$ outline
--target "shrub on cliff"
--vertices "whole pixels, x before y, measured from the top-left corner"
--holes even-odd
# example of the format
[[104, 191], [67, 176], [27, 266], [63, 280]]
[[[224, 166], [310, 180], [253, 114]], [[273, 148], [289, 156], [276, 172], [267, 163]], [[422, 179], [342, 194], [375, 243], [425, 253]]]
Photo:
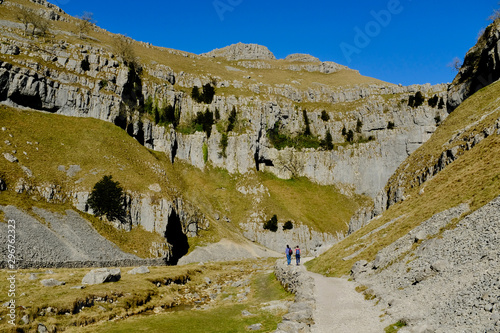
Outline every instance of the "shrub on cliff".
[[212, 128], [212, 126], [214, 123], [214, 117], [213, 112], [212, 112], [207, 108], [205, 112], [204, 113], [200, 112], [197, 112], [196, 116], [193, 121], [194, 126], [196, 131], [202, 131], [207, 133], [207, 137], [210, 137]]
[[91, 193], [87, 201], [87, 203], [97, 217], [106, 216], [108, 220], [121, 219], [126, 214], [123, 206], [125, 197], [123, 190], [119, 182], [113, 181], [111, 175], [105, 175], [102, 179], [95, 184]]
[[321, 140], [321, 147], [326, 150], [333, 150], [334, 148], [333, 139], [331, 133], [328, 131], [324, 140]]
[[290, 221], [289, 221], [285, 222], [285, 223], [282, 228], [284, 229], [282, 230], [289, 230], [293, 229], [293, 223]]
[[421, 92], [419, 91], [414, 95], [416, 96], [410, 96], [408, 106], [413, 107], [415, 108], [420, 106], [424, 103], [425, 99], [425, 98]]
[[215, 94], [215, 88], [209, 83], [208, 83], [204, 85], [203, 86], [201, 93], [199, 87], [196, 86], [192, 88], [191, 96], [196, 102], [200, 103], [211, 104], [213, 100], [213, 98]]
[[273, 215], [271, 219], [268, 221], [264, 223], [264, 228], [265, 230], [269, 230], [273, 232], [276, 232], [278, 229], [278, 221], [276, 213], [275, 215]]
[[321, 114], [321, 118], [324, 122], [325, 120], [325, 122], [330, 120], [330, 116], [328, 114], [325, 110], [322, 110]]

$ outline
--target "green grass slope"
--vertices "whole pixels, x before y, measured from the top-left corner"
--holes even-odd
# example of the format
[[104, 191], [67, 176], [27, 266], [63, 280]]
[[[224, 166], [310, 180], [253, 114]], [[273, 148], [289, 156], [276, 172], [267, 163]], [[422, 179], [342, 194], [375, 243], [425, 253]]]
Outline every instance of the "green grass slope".
[[[418, 175], [419, 171], [431, 166], [442, 153], [454, 145], [459, 145], [459, 140], [450, 140], [460, 133], [459, 138], [472, 136], [495, 124], [500, 115], [500, 83], [497, 82], [481, 90], [467, 100], [449, 116], [432, 137], [406, 160], [391, 179], [397, 179], [403, 172], [407, 175], [402, 186], [406, 186], [406, 200], [391, 207], [378, 218], [334, 246], [328, 252], [307, 264], [310, 270], [330, 276], [340, 276], [348, 274], [353, 264], [360, 260], [373, 260], [378, 252], [435, 214], [465, 202], [469, 203], [472, 212], [497, 197], [500, 192], [500, 135], [492, 134], [470, 150], [464, 150], [461, 156], [428, 181], [419, 186], [410, 175]], [[362, 238], [364, 236], [396, 218], [399, 219], [389, 226]]]
[[[216, 242], [223, 238], [242, 241], [239, 222], [246, 222], [248, 218], [257, 208], [268, 218], [277, 213], [280, 222], [292, 220], [309, 226], [315, 230], [334, 234], [338, 231], [345, 232], [350, 218], [359, 207], [367, 202], [367, 198], [355, 195], [349, 197], [344, 195], [334, 186], [321, 186], [304, 179], [282, 180], [268, 174], [255, 172], [242, 175], [231, 175], [227, 171], [209, 166], [204, 171], [180, 162], [171, 163], [165, 154], [146, 149], [124, 131], [110, 123], [95, 119], [70, 117], [35, 111], [17, 109], [0, 105], [0, 176], [7, 184], [8, 190], [0, 193], [0, 205], [10, 204], [28, 210], [34, 205], [48, 209], [61, 211], [72, 207], [69, 201], [54, 200], [49, 204], [39, 195], [17, 194], [14, 190], [21, 177], [29, 185], [35, 187], [58, 186], [63, 198], [76, 191], [90, 191], [95, 183], [105, 175], [111, 174], [128, 192], [149, 194], [155, 198], [166, 198], [172, 200], [178, 196], [182, 196], [200, 210], [211, 222], [211, 227], [199, 237], [190, 239], [191, 247]], [[98, 219], [85, 215], [99, 232], [118, 245], [125, 251], [147, 256], [151, 241], [162, 241], [161, 236], [134, 229], [132, 233], [116, 230]], [[264, 196], [243, 195], [239, 190], [242, 186], [254, 187], [260, 184], [267, 188]], [[67, 170], [71, 165], [77, 165], [82, 169], [72, 176], [61, 170]], [[8, 152], [19, 160], [13, 163], [2, 156]], [[153, 184], [160, 184], [161, 192], [152, 192], [148, 187]], [[222, 216], [227, 216], [232, 223], [223, 222]], [[216, 213], [221, 217], [220, 221], [215, 220]]]

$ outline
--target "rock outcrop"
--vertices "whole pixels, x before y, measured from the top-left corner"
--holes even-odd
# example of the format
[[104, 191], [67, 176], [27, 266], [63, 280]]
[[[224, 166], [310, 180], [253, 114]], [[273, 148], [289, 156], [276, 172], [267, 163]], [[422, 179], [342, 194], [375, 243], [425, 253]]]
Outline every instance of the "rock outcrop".
[[314, 230], [305, 225], [295, 224], [293, 230], [283, 230], [283, 224], [279, 222], [278, 231], [274, 232], [263, 230], [262, 224], [258, 218], [256, 222], [240, 223], [244, 236], [250, 240], [263, 245], [279, 253], [284, 253], [287, 244], [293, 247], [300, 245], [303, 255], [318, 255], [325, 251], [330, 246], [343, 239], [343, 235], [339, 234], [335, 236], [328, 233], [321, 233]]
[[487, 27], [475, 46], [469, 50], [464, 59], [463, 64], [454, 80], [450, 86], [448, 93], [448, 108], [450, 113], [455, 109], [466, 99], [482, 88], [496, 81], [500, 78], [500, 48], [499, 44], [500, 38], [500, 20], [497, 20]]
[[[35, 51], [27, 44], [10, 38], [6, 43], [16, 47], [28, 60], [11, 55], [4, 61], [0, 61], [0, 102], [79, 117], [91, 117], [116, 123], [148, 148], [164, 152], [174, 161], [179, 159], [203, 169], [207, 163], [226, 169], [231, 173], [244, 173], [255, 170], [271, 172], [283, 178], [291, 177], [283, 168], [282, 161], [288, 157], [289, 152], [276, 150], [268, 140], [268, 131], [278, 124], [291, 137], [301, 133], [305, 125], [301, 110], [293, 103], [331, 103], [335, 105], [360, 101], [345, 113], [330, 113], [330, 120], [320, 120], [322, 109], [308, 110], [311, 133], [323, 140], [329, 131], [335, 143], [342, 143], [346, 140], [341, 134], [342, 128], [355, 129], [358, 120], [363, 124], [359, 137], [376, 139], [366, 144], [343, 147], [333, 151], [312, 149], [293, 152], [302, 167], [299, 175], [321, 184], [351, 185], [358, 193], [365, 193], [374, 197], [397, 167], [411, 152], [428, 139], [436, 127], [435, 116], [446, 117], [444, 110], [427, 106], [412, 109], [400, 101], [419, 91], [430, 97], [436, 94], [443, 98], [446, 86], [419, 86], [401, 87], [383, 84], [334, 88], [317, 82], [305, 88], [299, 83], [269, 85], [257, 82], [250, 85], [241, 81], [226, 81], [220, 77], [216, 78], [218, 88], [250, 89], [253, 96], [216, 95], [210, 105], [195, 102], [190, 95], [178, 90], [176, 86], [190, 88], [210, 83], [212, 78], [183, 72], [177, 73], [163, 64], [146, 64], [142, 70], [149, 76], [140, 76], [122, 63], [120, 59], [103, 48], [60, 42]], [[148, 97], [160, 105], [170, 105], [177, 111], [180, 126], [188, 129], [194, 116], [208, 108], [214, 115], [218, 111], [222, 120], [227, 119], [232, 109], [236, 108], [240, 121], [239, 130], [229, 133], [225, 157], [221, 150], [222, 134], [215, 125], [209, 139], [205, 133], [182, 134], [171, 126], [158, 126], [150, 119], [130, 109], [130, 105], [141, 105]], [[339, 70], [337, 63], [307, 63], [286, 65], [300, 67], [282, 70], [301, 70], [330, 72]], [[236, 54], [247, 47], [239, 45], [229, 49]], [[260, 47], [250, 47], [251, 53], [263, 53]], [[208, 146], [208, 157], [206, 161], [202, 148]], [[394, 123], [394, 129], [388, 129], [388, 123]], [[382, 96], [393, 96], [392, 100]]]
[[274, 55], [267, 47], [256, 44], [245, 44], [240, 42], [220, 49], [216, 49], [206, 53], [202, 54], [202, 56], [211, 57], [222, 57], [228, 60], [245, 60], [266, 59], [276, 60]]
[[308, 54], [304, 54], [296, 53], [297, 54], [292, 54], [288, 55], [285, 59], [287, 61], [307, 62], [319, 62], [321, 61], [317, 58]]

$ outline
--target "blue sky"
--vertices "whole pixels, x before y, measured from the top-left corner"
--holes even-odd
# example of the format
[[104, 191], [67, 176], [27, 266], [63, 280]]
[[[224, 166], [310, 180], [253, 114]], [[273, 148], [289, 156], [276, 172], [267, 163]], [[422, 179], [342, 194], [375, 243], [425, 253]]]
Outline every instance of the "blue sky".
[[280, 59], [292, 53], [307, 53], [326, 61], [333, 61], [359, 70], [361, 74], [397, 84], [450, 83], [456, 74], [447, 66], [456, 57], [463, 58], [465, 54], [476, 42], [479, 31], [489, 24], [488, 18], [495, 8], [500, 8], [497, 0], [466, 1], [462, 0], [362, 0], [345, 1], [247, 0], [144, 0], [140, 1], [112, 0], [50, 0], [71, 15], [80, 15], [85, 11], [92, 12], [99, 26], [114, 33], [121, 33], [141, 41], [198, 54], [239, 42], [265, 45]]

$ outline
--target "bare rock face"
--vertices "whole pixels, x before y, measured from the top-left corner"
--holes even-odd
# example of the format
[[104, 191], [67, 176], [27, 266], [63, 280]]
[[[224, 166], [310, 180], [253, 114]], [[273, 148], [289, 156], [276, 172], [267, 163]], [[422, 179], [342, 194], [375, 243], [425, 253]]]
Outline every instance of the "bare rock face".
[[500, 21], [497, 20], [487, 27], [484, 33], [479, 39], [476, 45], [470, 49], [465, 58], [463, 64], [448, 91], [448, 111], [450, 112], [455, 109], [466, 99], [482, 88], [494, 82], [500, 78], [500, 67], [499, 63], [500, 59]]
[[238, 43], [220, 49], [216, 49], [207, 53], [202, 54], [202, 56], [213, 57], [223, 57], [229, 60], [246, 60], [265, 59], [269, 59], [273, 60], [276, 59], [274, 55], [267, 47], [256, 44], [250, 44]]
[[319, 62], [321, 61], [317, 58], [313, 56], [307, 54], [303, 54], [297, 53], [296, 54], [292, 54], [288, 55], [285, 59], [287, 61], [306, 62]]

